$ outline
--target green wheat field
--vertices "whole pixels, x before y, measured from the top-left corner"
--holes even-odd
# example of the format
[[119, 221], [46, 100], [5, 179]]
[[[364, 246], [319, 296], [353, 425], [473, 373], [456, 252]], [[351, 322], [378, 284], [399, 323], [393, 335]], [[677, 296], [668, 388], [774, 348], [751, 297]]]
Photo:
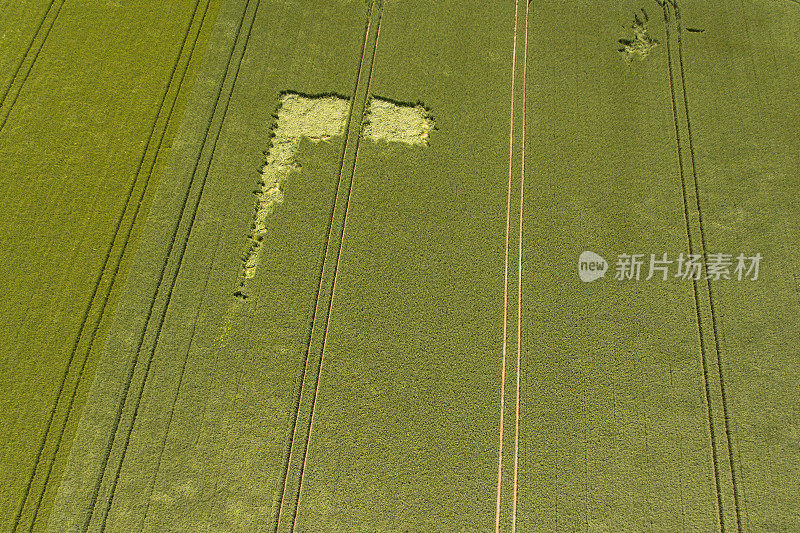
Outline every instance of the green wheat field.
[[798, 0], [496, 0], [0, 0], [0, 532], [721, 532], [800, 532], [800, 17]]

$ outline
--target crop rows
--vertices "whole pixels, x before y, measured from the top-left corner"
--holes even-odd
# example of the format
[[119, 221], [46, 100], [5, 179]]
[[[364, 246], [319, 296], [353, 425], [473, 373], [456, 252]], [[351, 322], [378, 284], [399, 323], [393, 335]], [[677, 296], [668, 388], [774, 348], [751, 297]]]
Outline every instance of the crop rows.
[[[108, 229], [55, 384], [10, 526], [14, 530], [416, 531], [757, 530], [790, 523], [797, 510], [789, 449], [797, 435], [791, 394], [793, 341], [774, 326], [796, 315], [796, 276], [750, 284], [694, 279], [580, 281], [574, 262], [587, 249], [608, 259], [621, 252], [709, 254], [727, 246], [764, 246], [773, 277], [790, 271], [795, 245], [768, 243], [795, 234], [791, 154], [767, 133], [778, 127], [797, 132], [761, 92], [768, 90], [793, 110], [792, 45], [775, 37], [790, 34], [793, 3], [711, 6], [688, 0], [575, 6], [520, 0], [490, 6], [459, 2], [270, 3], [234, 0], [216, 10], [213, 0], [195, 0], [141, 139], [142, 147]], [[52, 0], [34, 29], [0, 102], [0, 142], [10, 133], [38, 64], [50, 54], [46, 41], [73, 6], [64, 0]], [[317, 110], [332, 109], [322, 131], [304, 129]], [[774, 39], [744, 41], [751, 22]], [[781, 76], [766, 81], [758, 75], [763, 62]], [[181, 100], [193, 84], [184, 115]]]

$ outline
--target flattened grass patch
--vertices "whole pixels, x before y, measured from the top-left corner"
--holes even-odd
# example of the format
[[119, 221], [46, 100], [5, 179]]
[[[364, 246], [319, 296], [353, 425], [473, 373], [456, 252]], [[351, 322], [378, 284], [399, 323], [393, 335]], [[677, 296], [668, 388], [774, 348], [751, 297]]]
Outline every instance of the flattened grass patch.
[[257, 199], [249, 238], [250, 242], [248, 250], [244, 258], [237, 296], [244, 297], [242, 290], [245, 280], [255, 276], [263, 240], [267, 233], [267, 219], [277, 205], [283, 202], [283, 186], [291, 174], [300, 171], [301, 167], [295, 158], [302, 138], [306, 138], [313, 142], [320, 142], [343, 134], [349, 107], [349, 100], [336, 96], [309, 97], [295, 93], [287, 92], [282, 94], [275, 116], [277, 117], [271, 142], [259, 181], [260, 189], [256, 190]]
[[[350, 108], [350, 100], [336, 95], [307, 96], [292, 92], [283, 92], [274, 115], [276, 120], [269, 149], [259, 178], [259, 189], [254, 191], [257, 197], [253, 218], [250, 229], [248, 249], [242, 259], [242, 267], [235, 296], [245, 298], [244, 288], [247, 280], [255, 277], [263, 241], [269, 231], [267, 221], [276, 206], [284, 201], [283, 186], [291, 174], [300, 171], [301, 166], [296, 159], [301, 140], [305, 138], [315, 143], [344, 135]], [[377, 142], [400, 142], [412, 145], [427, 146], [430, 132], [435, 129], [435, 124], [429, 111], [422, 104], [406, 104], [385, 99], [373, 97], [369, 101], [363, 120], [362, 137]]]
[[412, 145], [427, 145], [430, 132], [435, 128], [435, 124], [429, 111], [421, 104], [412, 105], [404, 104], [381, 98], [371, 98], [367, 109], [363, 133], [364, 137], [373, 141], [401, 142]]

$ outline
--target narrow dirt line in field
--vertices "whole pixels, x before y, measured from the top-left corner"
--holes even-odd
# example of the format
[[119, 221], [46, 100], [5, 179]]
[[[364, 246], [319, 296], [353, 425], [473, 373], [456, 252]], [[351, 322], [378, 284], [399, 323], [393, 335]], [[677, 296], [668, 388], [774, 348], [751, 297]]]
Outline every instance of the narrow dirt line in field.
[[[308, 455], [313, 434], [314, 418], [328, 338], [337, 283], [349, 212], [353, 195], [355, 171], [358, 158], [363, 125], [363, 118], [370, 95], [371, 86], [380, 35], [383, 11], [383, 0], [373, 0], [370, 5], [369, 17], [356, 86], [351, 105], [351, 113], [358, 117], [358, 123], [346, 132], [348, 138], [353, 135], [354, 152], [351, 160], [346, 158], [347, 154], [345, 150], [340, 173], [344, 170], [344, 162], [347, 161], [347, 173], [349, 179], [342, 217], [341, 227], [336, 248], [336, 260], [333, 267], [330, 291], [321, 344], [308, 417], [308, 427], [299, 468], [296, 494], [291, 523], [291, 532], [296, 530], [301, 502], [304, 477], [308, 463]], [[359, 89], [366, 53], [370, 53], [369, 68], [362, 93]], [[370, 44], [370, 31], [373, 21], [375, 21], [375, 32]], [[349, 120], [348, 128], [353, 123]]]
[[[726, 436], [728, 463], [733, 494], [737, 531], [741, 532], [742, 527], [736, 471], [732, 448], [732, 438], [729, 426], [729, 415], [727, 403], [725, 384], [717, 322], [717, 317], [711, 284], [709, 279], [706, 275], [705, 283], [708, 294], [712, 330], [717, 361], [717, 369], [723, 415], [723, 428]], [[686, 85], [686, 79], [683, 55], [682, 30], [681, 12], [677, 0], [672, 0], [677, 30], [678, 54], [682, 93], [693, 180], [695, 204], [698, 220], [701, 254], [707, 259], [707, 252], [700, 197], [700, 190], [696, 162], [689, 107]]]
[[[181, 205], [157, 282], [157, 289], [151, 301], [139, 339], [136, 355], [130, 367], [117, 410], [110, 438], [102, 460], [100, 470], [82, 530], [87, 531], [97, 510], [100, 493], [129, 395], [130, 389], [139, 361], [148, 331], [155, 313], [156, 304], [163, 289], [168, 268], [172, 263], [171, 276], [164, 300], [158, 312], [159, 316], [145, 366], [136, 397], [133, 401], [133, 412], [122, 444], [119, 458], [103, 508], [100, 529], [104, 531], [130, 438], [136, 419], [140, 402], [177, 278], [179, 273], [205, 185], [238, 75], [242, 59], [246, 50], [260, 0], [256, 0], [244, 41], [238, 58], [234, 61], [234, 56], [239, 44], [243, 26], [251, 4], [248, 0], [242, 12], [234, 37], [223, 74], [204, 133], [192, 173]], [[187, 219], [186, 212], [204, 152], [210, 144], [209, 155], [204, 174], [195, 193], [196, 197], [186, 224], [181, 224]], [[182, 225], [186, 226], [183, 231], [182, 246], [176, 257], [172, 254]], [[221, 112], [218, 113], [223, 91], [229, 78], [233, 78]], [[217, 116], [221, 117], [212, 136], [211, 130]], [[231, 65], [236, 62], [234, 75], [230, 76]]]
[[515, 9], [511, 73], [510, 106], [509, 151], [506, 221], [505, 238], [504, 277], [504, 289], [503, 336], [502, 347], [499, 425], [498, 460], [496, 495], [495, 522], [495, 532], [499, 533], [500, 529], [501, 515], [503, 461], [503, 453], [505, 406], [505, 389], [508, 343], [508, 302], [509, 268], [510, 226], [511, 214], [511, 204], [513, 173], [513, 157], [515, 98], [516, 67], [519, 0], [515, 0]]
[[[5, 109], [0, 127], [0, 133], [1, 133], [24, 86], [37, 59], [66, 0], [60, 0], [56, 9], [55, 14], [50, 21], [46, 23], [55, 3], [55, 0], [51, 0], [34, 33], [28, 45], [4, 91], [0, 99], [0, 110]], [[31, 56], [31, 51], [43, 28], [44, 28], [44, 35], [34, 53]], [[26, 70], [20, 77], [20, 72], [26, 63], [28, 63]], [[13, 88], [13, 94], [7, 106], [6, 104], [7, 98], [12, 91]], [[32, 57], [29, 62], [29, 57]]]
[[306, 341], [306, 346], [293, 407], [290, 417], [291, 421], [291, 428], [286, 448], [281, 484], [278, 491], [278, 501], [273, 505], [277, 508], [273, 532], [277, 532], [280, 526], [284, 507], [294, 453], [294, 447], [296, 440], [301, 407], [304, 396], [304, 387], [313, 348], [314, 334], [320, 314], [321, 298], [328, 291], [323, 289], [331, 242], [340, 194], [345, 161], [350, 141], [350, 131], [355, 108], [355, 102], [361, 82], [364, 60], [367, 52], [374, 7], [374, 0], [372, 0], [368, 8], [361, 53], [359, 60], [356, 79], [344, 129], [344, 140], [340, 154], [340, 161], [335, 191], [328, 219], [323, 256], [319, 271], [319, 282], [314, 298], [313, 311]]
[[[29, 529], [33, 528], [36, 522], [73, 408], [79, 386], [82, 380], [87, 362], [103, 317], [134, 227], [168, 128], [190, 64], [211, 0], [207, 1], [188, 52], [184, 53], [191, 29], [195, 24], [201, 0], [197, 0], [167, 84], [165, 88], [133, 180], [127, 193], [125, 202], [90, 297], [69, 355], [67, 363], [31, 472], [15, 522], [14, 531], [18, 529], [45, 448], [51, 433], [51, 429], [65, 390], [72, 390], [54, 446], [34, 509]], [[141, 180], [142, 170], [149, 153], [153, 159], [147, 172], [123, 238], [118, 239], [135, 191]], [[73, 385], [65, 386], [77, 355], [81, 362]], [[151, 148], [157, 127], [164, 120], [154, 151]], [[115, 263], [109, 267], [113, 251], [119, 243], [121, 248], [115, 258]], [[185, 57], [185, 62], [177, 84], [174, 84], [179, 65]], [[168, 112], [164, 116], [163, 111], [170, 92], [172, 94]], [[79, 349], [87, 331], [89, 341], [83, 349]], [[88, 324], [98, 301], [99, 306], [92, 321]], [[100, 290], [105, 279], [105, 286]]]
[[521, 372], [522, 348], [522, 284], [523, 246], [524, 197], [525, 177], [526, 146], [527, 78], [528, 41], [530, 6], [531, 0], [526, 0], [524, 41], [523, 50], [522, 116], [521, 157], [520, 186], [520, 194], [518, 218], [519, 223], [517, 279], [518, 284], [517, 299], [517, 345], [516, 378], [515, 424], [513, 492], [512, 513], [512, 533], [516, 533], [517, 519], [518, 489], [520, 414]]

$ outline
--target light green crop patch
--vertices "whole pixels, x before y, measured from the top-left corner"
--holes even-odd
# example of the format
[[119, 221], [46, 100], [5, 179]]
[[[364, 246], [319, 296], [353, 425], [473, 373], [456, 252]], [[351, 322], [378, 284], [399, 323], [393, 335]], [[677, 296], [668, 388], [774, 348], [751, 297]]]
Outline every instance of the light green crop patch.
[[[262, 168], [254, 215], [250, 233], [248, 250], [242, 260], [243, 264], [236, 296], [245, 298], [244, 289], [247, 280], [255, 276], [264, 239], [268, 232], [268, 219], [276, 206], [284, 201], [283, 186], [291, 174], [300, 171], [301, 167], [296, 158], [301, 140], [305, 138], [315, 143], [344, 135], [350, 106], [349, 99], [333, 96], [310, 97], [288, 92], [282, 94], [276, 113], [276, 123], [266, 161]], [[371, 98], [365, 114], [362, 136], [373, 141], [400, 142], [412, 145], [427, 145], [429, 136], [435, 125], [427, 109], [421, 105], [409, 105], [378, 98]]]
[[[251, 226], [249, 250], [243, 260], [243, 268], [240, 283], [240, 289], [244, 284], [244, 280], [254, 277], [258, 263], [259, 252], [267, 232], [267, 219], [277, 205], [283, 201], [283, 185], [292, 173], [299, 172], [301, 167], [295, 159], [302, 137], [317, 143], [343, 134], [349, 107], [349, 100], [335, 96], [308, 97], [293, 93], [283, 93], [277, 111], [277, 119], [271, 144], [262, 170], [253, 223]], [[241, 290], [236, 293], [242, 296]]]
[[374, 141], [401, 142], [413, 145], [427, 145], [430, 133], [436, 127], [428, 110], [423, 105], [406, 105], [378, 98], [372, 98], [368, 106], [363, 133], [364, 137]]
[[630, 62], [635, 58], [642, 60], [648, 56], [651, 50], [660, 43], [650, 36], [647, 29], [648, 17], [645, 10], [641, 8], [641, 18], [638, 13], [634, 15], [634, 24], [630, 27], [633, 32], [633, 39], [619, 39], [618, 42], [623, 46], [617, 50], [622, 53], [626, 61]]

